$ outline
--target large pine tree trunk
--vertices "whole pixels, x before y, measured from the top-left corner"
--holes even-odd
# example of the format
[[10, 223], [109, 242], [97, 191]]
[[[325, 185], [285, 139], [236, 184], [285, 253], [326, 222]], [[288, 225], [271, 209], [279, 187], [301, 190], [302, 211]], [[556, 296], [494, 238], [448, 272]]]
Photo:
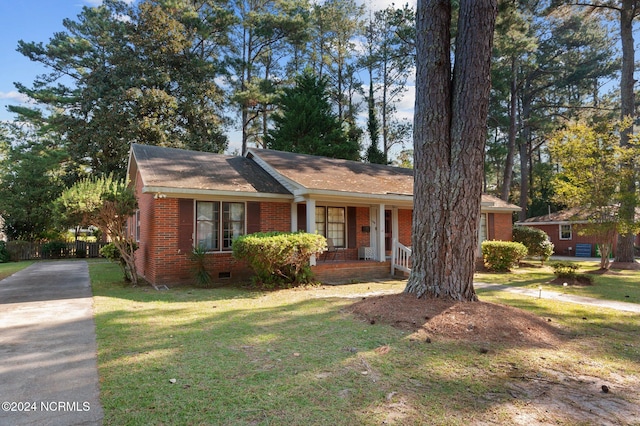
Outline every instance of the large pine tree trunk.
[[512, 57], [511, 72], [510, 98], [509, 127], [508, 138], [507, 155], [506, 159], [501, 192], [501, 198], [505, 201], [509, 201], [512, 179], [514, 162], [516, 147], [517, 123], [517, 93], [518, 89], [517, 80], [517, 69], [515, 56]]
[[[621, 90], [621, 116], [623, 120], [635, 117], [634, 73], [635, 65], [635, 55], [633, 31], [633, 22], [637, 0], [623, 0], [620, 12], [620, 18], [622, 53]], [[620, 218], [623, 223], [630, 224], [634, 222], [636, 204], [635, 197], [636, 188], [633, 173], [629, 173], [629, 177], [621, 183], [622, 188], [629, 196], [623, 197], [620, 208]], [[616, 262], [634, 262], [634, 242], [635, 236], [633, 232], [627, 232], [619, 236], [616, 253]], [[633, 126], [632, 125], [621, 131], [620, 146], [627, 147], [633, 134]], [[630, 170], [634, 169], [633, 161], [629, 161], [625, 166]]]
[[496, 11], [496, 0], [461, 0], [454, 70], [451, 78], [450, 51], [451, 1], [442, 0], [419, 0], [417, 10], [417, 71], [414, 140], [415, 163], [413, 233], [413, 266], [405, 291], [416, 295], [468, 301], [477, 300], [473, 285], [483, 174], [483, 158], [486, 139], [486, 123], [490, 85], [490, 62]]

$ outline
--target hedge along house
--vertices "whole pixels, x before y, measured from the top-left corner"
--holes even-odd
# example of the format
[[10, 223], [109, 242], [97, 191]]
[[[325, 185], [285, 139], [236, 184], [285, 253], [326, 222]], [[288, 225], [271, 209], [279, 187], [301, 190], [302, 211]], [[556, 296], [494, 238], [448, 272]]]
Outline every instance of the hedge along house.
[[[232, 240], [239, 235], [257, 232], [282, 231], [318, 232], [332, 241], [337, 251], [312, 258], [312, 268], [319, 280], [338, 282], [389, 277], [391, 269], [389, 259], [393, 238], [410, 247], [413, 199], [413, 171], [409, 169], [315, 156], [260, 149], [249, 149], [245, 156], [231, 156], [144, 145], [132, 144], [128, 169], [129, 183], [135, 188], [139, 209], [129, 228], [140, 245], [135, 257], [139, 274], [152, 284], [170, 286], [191, 281], [189, 254], [197, 245], [208, 250], [207, 263], [214, 280], [247, 280], [252, 273], [246, 264], [231, 257]], [[519, 208], [491, 196], [482, 195], [480, 234], [469, 238], [511, 240], [512, 213]]]

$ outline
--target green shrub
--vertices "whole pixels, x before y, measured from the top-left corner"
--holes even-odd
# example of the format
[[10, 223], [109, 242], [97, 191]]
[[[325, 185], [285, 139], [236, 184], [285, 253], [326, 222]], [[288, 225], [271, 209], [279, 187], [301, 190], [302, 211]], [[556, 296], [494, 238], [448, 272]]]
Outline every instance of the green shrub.
[[118, 249], [113, 243], [109, 243], [103, 247], [99, 250], [100, 254], [107, 259], [115, 263], [120, 262], [122, 258]]
[[45, 243], [42, 248], [42, 256], [45, 258], [60, 258], [66, 256], [68, 251], [67, 243], [60, 241], [50, 241], [52, 242]]
[[557, 262], [552, 262], [551, 266], [556, 277], [561, 278], [575, 279], [577, 276], [577, 272], [579, 265], [573, 262], [565, 261], [559, 261]]
[[554, 245], [549, 239], [548, 235], [540, 229], [526, 226], [515, 226], [513, 229], [513, 242], [519, 242], [526, 246], [528, 251], [528, 256], [540, 257], [542, 264], [549, 259], [553, 253], [554, 249]]
[[6, 245], [5, 241], [0, 241], [0, 263], [6, 263], [10, 261], [11, 257]]
[[255, 273], [254, 282], [265, 288], [284, 288], [311, 282], [312, 276], [309, 261], [312, 255], [326, 250], [326, 238], [320, 235], [301, 232], [289, 233], [273, 232], [269, 233], [257, 233], [238, 237], [233, 243], [233, 258], [246, 260]]
[[206, 268], [206, 249], [200, 246], [193, 249], [189, 256], [189, 260], [194, 263], [191, 268], [191, 272], [195, 280], [197, 286], [202, 287], [210, 287], [213, 281], [210, 272]]
[[501, 272], [505, 272], [518, 265], [519, 261], [527, 255], [527, 248], [523, 244], [518, 242], [496, 241], [484, 241], [482, 244], [482, 252], [484, 264], [487, 269], [491, 271]]
[[588, 285], [594, 284], [594, 280], [593, 276], [586, 274], [578, 274], [577, 271], [579, 269], [579, 265], [576, 263], [568, 261], [558, 261], [551, 264], [552, 269], [557, 278], [561, 278], [568, 281], [569, 284]]

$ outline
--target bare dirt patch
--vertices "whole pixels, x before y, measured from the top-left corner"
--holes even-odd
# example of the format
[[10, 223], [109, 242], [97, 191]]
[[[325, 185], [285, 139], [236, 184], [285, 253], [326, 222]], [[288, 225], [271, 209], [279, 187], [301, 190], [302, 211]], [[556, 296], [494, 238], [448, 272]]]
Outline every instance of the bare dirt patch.
[[[518, 371], [509, 372], [504, 385], [505, 391], [495, 395], [490, 394], [479, 397], [495, 407], [477, 417], [469, 424], [476, 425], [496, 424], [496, 419], [513, 425], [640, 425], [640, 407], [639, 380], [627, 377], [598, 377], [574, 374], [548, 366], [539, 370], [539, 374], [528, 375]], [[542, 318], [517, 308], [485, 302], [464, 303], [429, 299], [418, 299], [412, 295], [400, 293], [378, 296], [364, 297], [349, 308], [352, 313], [370, 323], [386, 323], [412, 332], [409, 338], [430, 341], [454, 339], [468, 342], [482, 353], [494, 343], [503, 346], [517, 346], [545, 348], [556, 348], [570, 340], [562, 328], [548, 318]], [[420, 408], [407, 406], [408, 402], [401, 400], [402, 407], [388, 406], [389, 414], [393, 414], [400, 408], [404, 416]], [[396, 424], [392, 416], [389, 424]]]
[[351, 307], [352, 312], [372, 323], [381, 322], [414, 332], [415, 338], [446, 339], [460, 339], [477, 342], [513, 344], [521, 345], [525, 344], [540, 347], [551, 347], [559, 344], [562, 338], [562, 331], [548, 320], [513, 307], [485, 302], [454, 302], [436, 299], [418, 299], [414, 295], [400, 293], [395, 294], [364, 298]]

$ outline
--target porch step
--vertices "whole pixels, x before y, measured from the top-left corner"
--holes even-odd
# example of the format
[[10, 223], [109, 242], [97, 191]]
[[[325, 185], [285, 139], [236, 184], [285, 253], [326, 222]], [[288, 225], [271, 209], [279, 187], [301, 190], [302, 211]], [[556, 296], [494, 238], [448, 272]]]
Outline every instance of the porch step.
[[381, 262], [366, 260], [368, 261], [350, 261], [320, 262], [315, 266], [311, 267], [315, 279], [325, 284], [340, 284], [360, 282], [376, 279], [387, 279], [391, 277], [390, 272], [391, 265], [389, 261]]

